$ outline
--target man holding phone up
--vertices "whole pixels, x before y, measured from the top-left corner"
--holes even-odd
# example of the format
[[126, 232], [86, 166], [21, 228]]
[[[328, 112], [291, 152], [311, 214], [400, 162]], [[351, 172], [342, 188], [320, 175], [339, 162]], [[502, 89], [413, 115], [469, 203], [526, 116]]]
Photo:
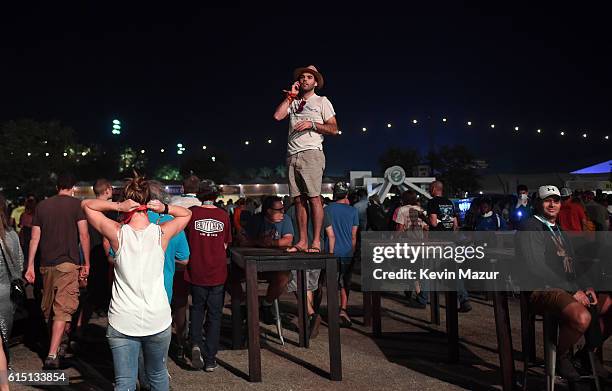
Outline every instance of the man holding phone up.
[[[278, 122], [289, 116], [289, 126], [287, 160], [290, 196], [294, 198], [300, 241], [288, 249], [289, 252], [305, 251], [310, 252], [321, 252], [320, 234], [323, 222], [323, 206], [320, 199], [322, 178], [325, 165], [325, 158], [322, 145], [325, 135], [338, 135], [338, 128], [333, 107], [327, 97], [319, 96], [315, 93], [315, 88], [322, 88], [324, 83], [323, 78], [314, 65], [294, 70], [294, 82], [291, 87], [290, 91], [285, 91], [285, 98], [278, 106], [273, 116]], [[313, 223], [313, 241], [309, 245], [307, 231], [307, 221], [308, 217], [306, 208], [307, 202], [311, 208]]]

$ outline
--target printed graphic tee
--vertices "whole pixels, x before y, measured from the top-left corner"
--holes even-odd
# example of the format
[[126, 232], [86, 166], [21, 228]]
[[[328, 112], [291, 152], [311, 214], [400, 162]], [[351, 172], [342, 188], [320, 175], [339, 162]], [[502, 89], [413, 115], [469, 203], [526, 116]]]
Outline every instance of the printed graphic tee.
[[311, 129], [303, 131], [295, 131], [294, 126], [301, 121], [313, 121], [316, 123], [323, 123], [335, 115], [334, 109], [331, 103], [326, 97], [314, 94], [306, 100], [302, 99], [297, 99], [292, 102], [288, 109], [289, 119], [289, 128], [287, 156], [289, 156], [307, 150], [315, 150], [313, 149], [323, 150], [323, 135]]
[[225, 245], [231, 243], [231, 230], [229, 216], [224, 210], [217, 208], [191, 207], [192, 214], [191, 219], [186, 229], [190, 252], [190, 259], [185, 271], [185, 280], [195, 285], [206, 286], [216, 286], [224, 284], [227, 277], [227, 261]]
[[436, 214], [437, 216], [438, 223], [436, 227], [431, 227], [432, 230], [443, 231], [453, 231], [453, 220], [456, 215], [452, 201], [444, 197], [440, 197], [436, 196], [431, 199], [428, 204], [427, 207], [428, 216], [432, 214]]

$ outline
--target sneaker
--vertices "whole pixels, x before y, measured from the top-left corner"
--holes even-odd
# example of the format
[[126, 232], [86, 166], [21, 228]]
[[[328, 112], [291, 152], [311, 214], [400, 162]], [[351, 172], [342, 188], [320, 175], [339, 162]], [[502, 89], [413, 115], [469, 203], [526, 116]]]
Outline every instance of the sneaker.
[[261, 305], [260, 309], [262, 322], [267, 325], [272, 325], [276, 324], [277, 319], [275, 314], [273, 310], [273, 306], [272, 305], [266, 306], [268, 305]]
[[185, 361], [185, 354], [184, 349], [185, 351], [183, 344], [181, 344], [179, 343], [176, 347], [176, 356], [177, 360]]
[[199, 346], [194, 346], [192, 347], [191, 356], [191, 365], [193, 369], [199, 370], [203, 368], [204, 364]]
[[60, 358], [57, 354], [55, 357], [49, 356], [45, 359], [43, 369], [48, 370], [56, 370], [60, 368]]
[[207, 372], [214, 372], [214, 370], [218, 368], [218, 365], [215, 359], [211, 361], [207, 361], [204, 370]]
[[466, 313], [471, 311], [472, 309], [472, 307], [469, 301], [470, 300], [466, 300], [462, 302], [461, 303], [458, 309], [458, 312], [462, 313]]
[[556, 367], [556, 371], [557, 375], [569, 381], [575, 381], [580, 379], [580, 375], [574, 366], [569, 357], [569, 353], [565, 353], [565, 354], [558, 356]]
[[411, 308], [424, 309], [426, 308], [426, 304], [419, 302], [419, 301], [412, 298], [410, 298], [407, 304], [407, 306]]
[[321, 323], [321, 317], [316, 313], [313, 314], [309, 316], [309, 329], [310, 339], [313, 339], [317, 337], [319, 332], [319, 328]]

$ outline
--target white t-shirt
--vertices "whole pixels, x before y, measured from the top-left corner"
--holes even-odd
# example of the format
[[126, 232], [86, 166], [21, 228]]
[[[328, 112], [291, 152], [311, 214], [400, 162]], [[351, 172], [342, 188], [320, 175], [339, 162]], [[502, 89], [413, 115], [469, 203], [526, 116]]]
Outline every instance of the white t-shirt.
[[289, 156], [302, 151], [314, 149], [323, 150], [322, 142], [324, 138], [322, 134], [312, 130], [298, 131], [294, 131], [295, 124], [301, 121], [313, 121], [316, 123], [323, 123], [336, 115], [331, 102], [325, 97], [314, 94], [304, 102], [304, 99], [297, 99], [292, 102], [288, 109], [289, 120], [288, 147], [287, 152]]
[[170, 199], [170, 204], [180, 206], [188, 209], [189, 208], [193, 206], [201, 206], [202, 204], [196, 196], [195, 194], [184, 194], [186, 195], [174, 196]]

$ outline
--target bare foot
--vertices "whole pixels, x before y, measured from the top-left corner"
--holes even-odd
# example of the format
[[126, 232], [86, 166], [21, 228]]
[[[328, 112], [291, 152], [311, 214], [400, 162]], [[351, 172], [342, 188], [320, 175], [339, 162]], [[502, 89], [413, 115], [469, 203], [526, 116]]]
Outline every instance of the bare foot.
[[305, 250], [306, 245], [298, 243], [299, 244], [297, 244], [286, 249], [286, 252], [292, 253], [301, 252], [307, 252], [306, 248]]

